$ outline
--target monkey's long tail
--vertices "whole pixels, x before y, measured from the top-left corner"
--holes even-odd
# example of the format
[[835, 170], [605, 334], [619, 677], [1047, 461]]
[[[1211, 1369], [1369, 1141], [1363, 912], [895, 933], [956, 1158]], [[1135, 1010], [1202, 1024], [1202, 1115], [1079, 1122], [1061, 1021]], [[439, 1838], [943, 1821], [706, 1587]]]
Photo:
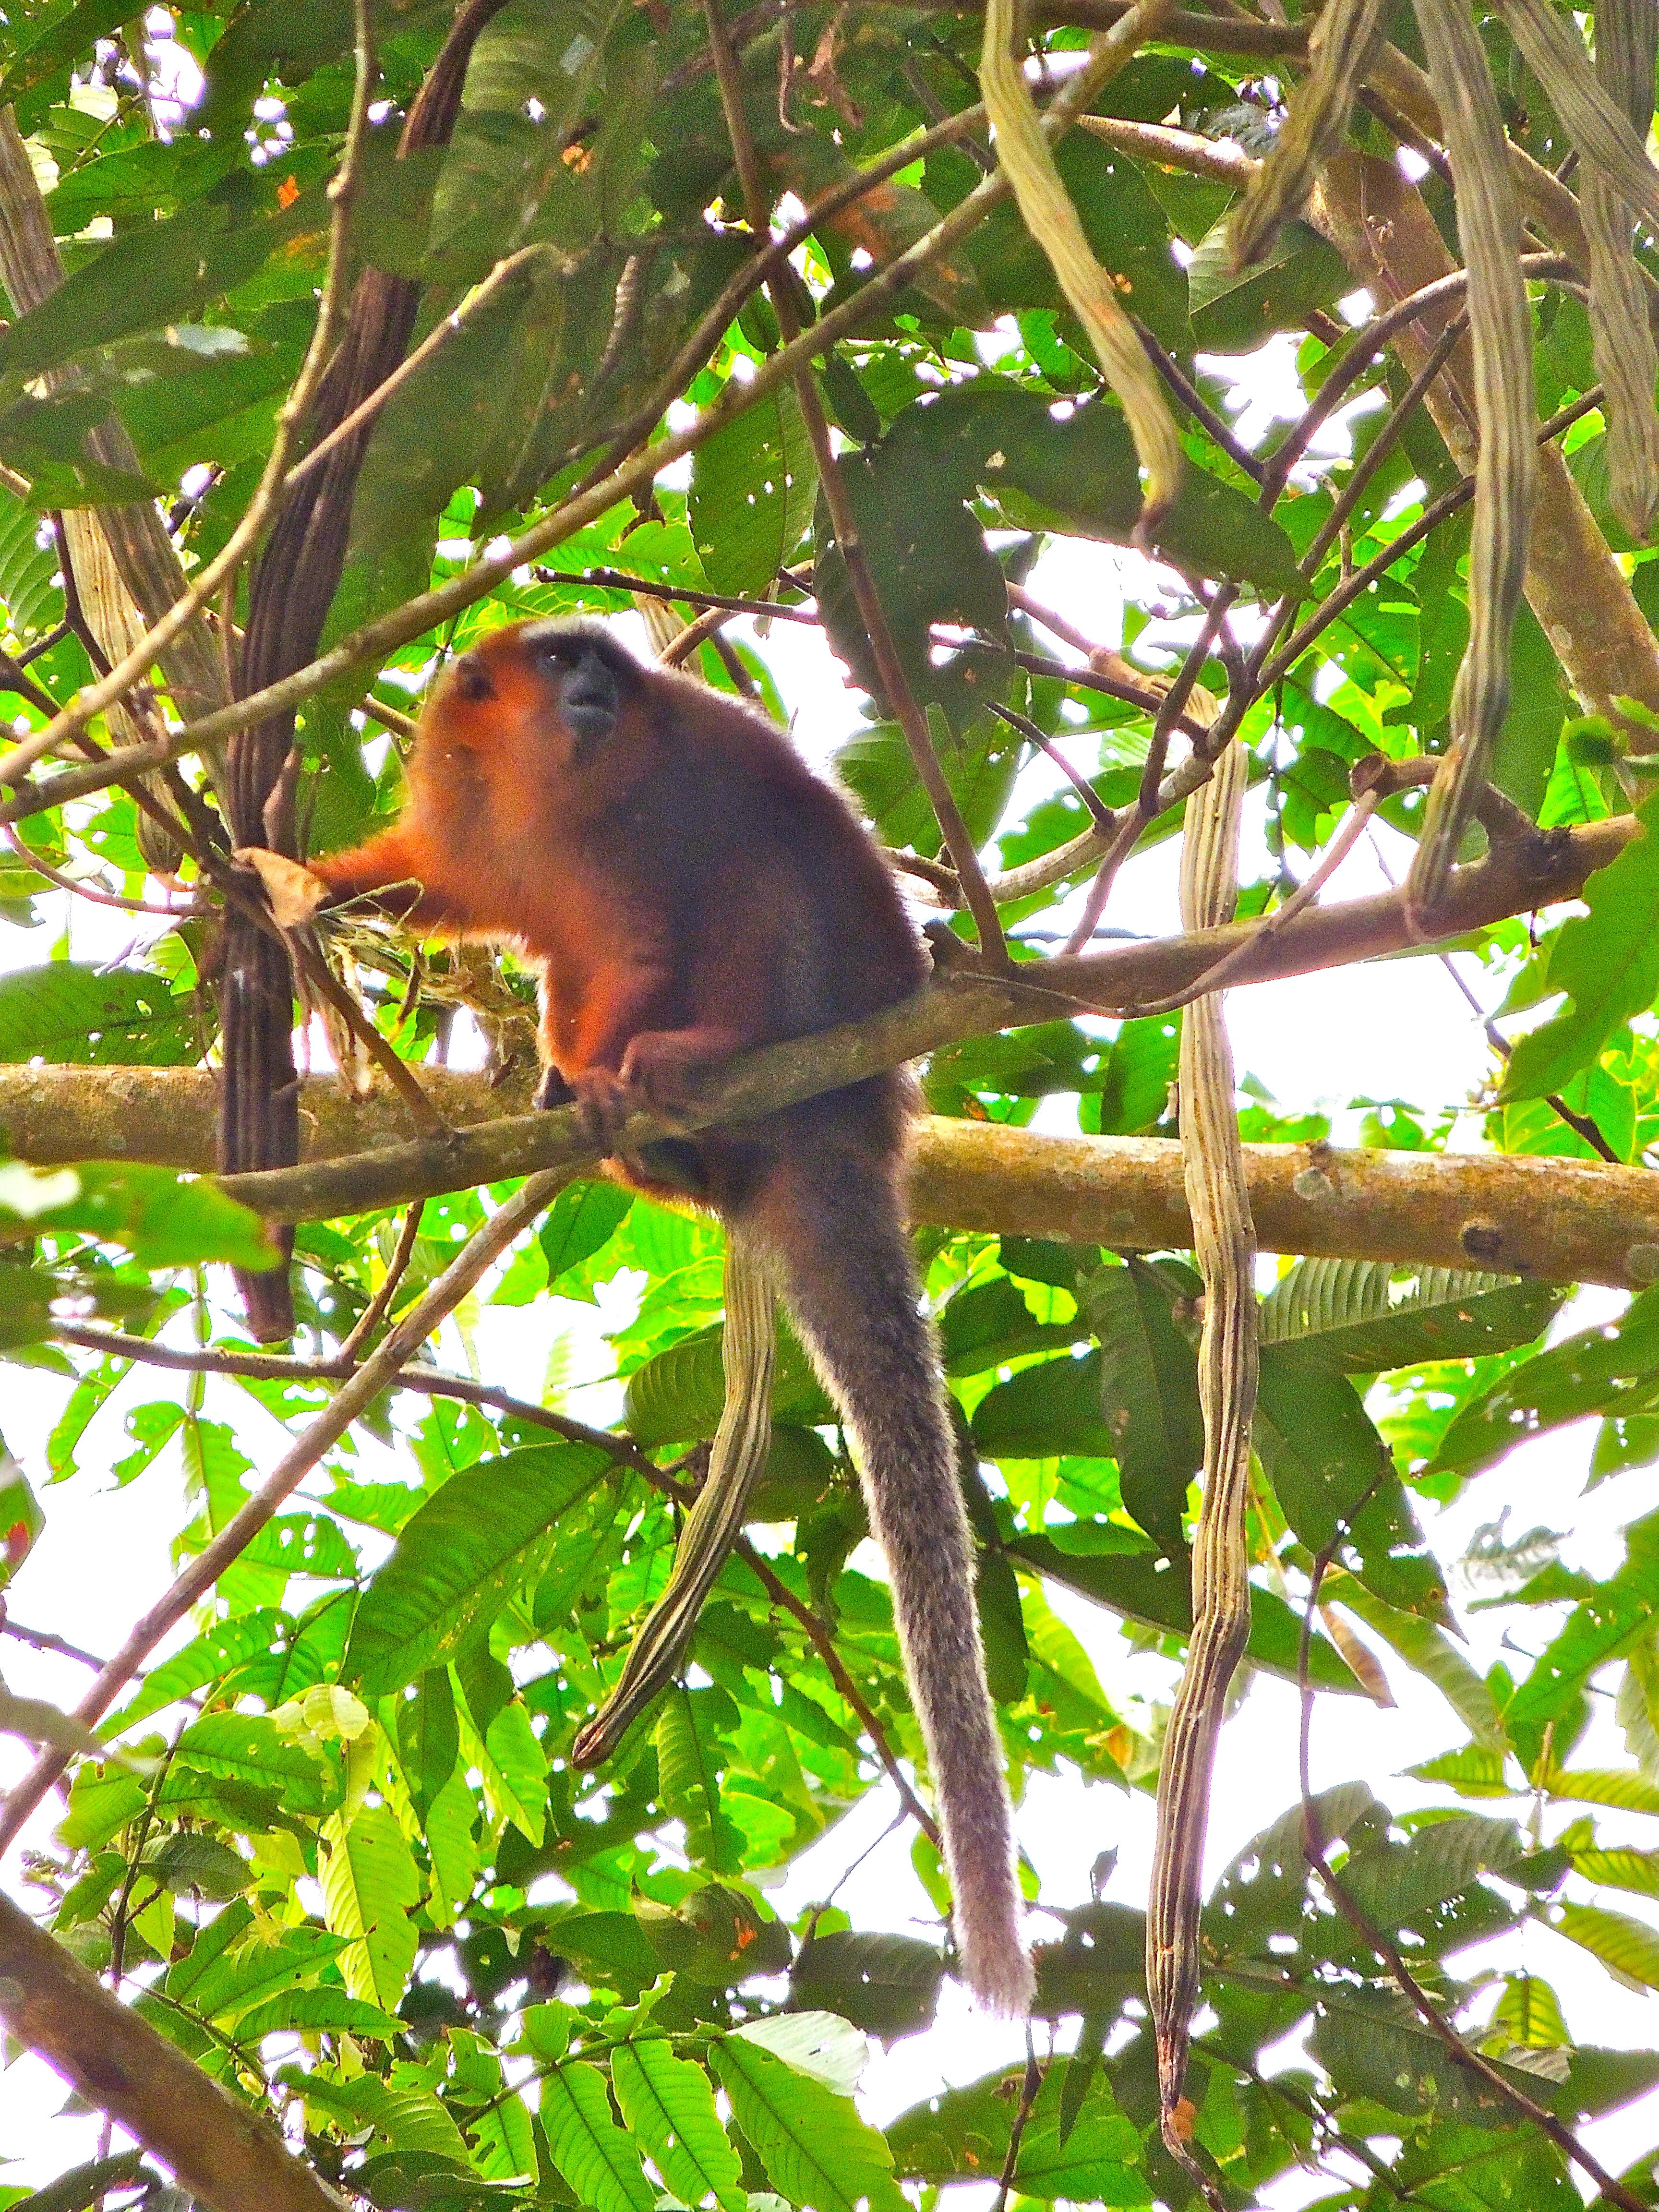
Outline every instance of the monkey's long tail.
[[980, 2002], [1003, 2014], [1024, 2015], [1035, 1992], [1032, 1966], [1020, 1937], [1011, 1808], [974, 1606], [974, 1557], [933, 1331], [919, 1310], [920, 1289], [901, 1206], [896, 1164], [873, 1154], [867, 1142], [811, 1146], [806, 1161], [787, 1159], [775, 1169], [750, 1220], [778, 1257], [783, 1292], [798, 1330], [854, 1438], [874, 1531], [886, 1555], [901, 1646], [936, 1789], [964, 1977]]

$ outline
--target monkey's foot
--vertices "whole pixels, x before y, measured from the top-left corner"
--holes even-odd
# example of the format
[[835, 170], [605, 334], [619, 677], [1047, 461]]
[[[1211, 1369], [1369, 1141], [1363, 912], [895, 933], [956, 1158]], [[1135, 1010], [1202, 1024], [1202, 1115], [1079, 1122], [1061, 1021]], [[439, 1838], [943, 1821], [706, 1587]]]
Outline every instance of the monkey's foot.
[[575, 1103], [576, 1095], [556, 1066], [550, 1064], [544, 1068], [533, 1097], [533, 1107], [538, 1110], [553, 1110]]
[[623, 1074], [637, 1103], [645, 1104], [667, 1128], [688, 1133], [699, 1124], [688, 1114], [696, 1097], [697, 1076], [714, 1062], [745, 1042], [738, 1033], [704, 1025], [684, 1030], [641, 1032], [632, 1040], [623, 1058]]
[[642, 1103], [632, 1085], [612, 1069], [597, 1066], [580, 1071], [570, 1081], [569, 1088], [579, 1109], [584, 1130], [597, 1147], [608, 1156], [614, 1155], [617, 1136], [629, 1116]]

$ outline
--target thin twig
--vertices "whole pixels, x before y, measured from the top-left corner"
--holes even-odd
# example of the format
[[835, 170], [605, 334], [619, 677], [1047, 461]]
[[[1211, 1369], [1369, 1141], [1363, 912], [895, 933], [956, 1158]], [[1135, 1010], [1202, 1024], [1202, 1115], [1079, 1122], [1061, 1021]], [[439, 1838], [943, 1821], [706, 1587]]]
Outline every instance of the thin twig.
[[[1626, 1164], [1592, 1116], [1571, 1108], [1560, 1093], [1546, 1093], [1543, 1101], [1559, 1119], [1608, 1164], [1623, 1165]], [[1480, 1024], [1487, 1041], [1501, 1060], [1507, 1062], [1513, 1049], [1453, 962], [1450, 953], [1443, 951], [1437, 957]], [[1391, 885], [1396, 880], [1373, 839], [1373, 848], [1380, 870]], [[1435, 764], [1431, 758], [1424, 763], [1431, 771]]]
[[1116, 829], [1117, 817], [1085, 778], [1060, 753], [1054, 740], [1029, 718], [992, 701], [991, 711], [1041, 750], [1076, 789], [1099, 831], [1109, 834]]
[[732, 614], [782, 620], [814, 627], [821, 626], [822, 617], [813, 609], [696, 590], [602, 567], [582, 572], [568, 572], [538, 565], [532, 572], [538, 582], [617, 590], [706, 609], [719, 609]]
[[[793, 380], [796, 398], [813, 452], [836, 540], [864, 628], [887, 709], [900, 726], [917, 773], [928, 798], [975, 926], [982, 957], [994, 964], [1008, 960], [1001, 927], [975, 847], [940, 763], [932, 734], [896, 650], [864, 550], [861, 536], [809, 362], [803, 360]], [[750, 228], [758, 239], [769, 235], [769, 204], [744, 109], [740, 68], [720, 13], [720, 0], [703, 0], [727, 133], [732, 144]], [[787, 264], [769, 279], [768, 290], [786, 348], [799, 339], [807, 317], [801, 313], [794, 272]]]
[[[1264, 918], [1261, 933], [1249, 942], [1254, 951], [1267, 935], [1286, 925], [1310, 905], [1350, 852], [1376, 810], [1376, 793], [1367, 792], [1352, 805], [1317, 862], [1285, 903]], [[1182, 991], [1137, 1006], [1137, 1018], [1163, 1015], [1223, 988], [1229, 978], [1242, 964], [1243, 946], [1237, 946]]]
[[1146, 354], [1172, 393], [1241, 471], [1260, 485], [1267, 474], [1267, 463], [1243, 445], [1228, 424], [1204, 398], [1175, 360], [1138, 319], [1133, 319], [1137, 335]]
[[181, 907], [164, 906], [105, 891], [61, 872], [26, 845], [12, 824], [0, 825], [7, 844], [35, 872], [62, 890], [100, 906], [126, 912], [167, 917], [176, 921], [188, 918], [195, 909], [193, 901]]
[[9, 1635], [35, 1650], [64, 1656], [94, 1670], [102, 1667], [105, 1662], [96, 1656], [82, 1650], [54, 1633], [31, 1629], [8, 1618], [0, 1624], [0, 1634]]
[[1016, 2173], [1023, 2137], [1043, 2080], [1042, 2069], [1037, 2062], [1032, 2030], [1029, 2021], [1026, 2026], [1026, 2057], [1020, 2100], [1011, 2125], [1010, 2139], [999, 2180], [998, 2194], [994, 2201], [994, 2212], [1006, 2212]]
[[360, 1351], [386, 1315], [412, 1259], [418, 1236], [426, 1201], [419, 1199], [407, 1208], [393, 1255], [382, 1282], [339, 1347], [338, 1360], [342, 1366], [355, 1363]]

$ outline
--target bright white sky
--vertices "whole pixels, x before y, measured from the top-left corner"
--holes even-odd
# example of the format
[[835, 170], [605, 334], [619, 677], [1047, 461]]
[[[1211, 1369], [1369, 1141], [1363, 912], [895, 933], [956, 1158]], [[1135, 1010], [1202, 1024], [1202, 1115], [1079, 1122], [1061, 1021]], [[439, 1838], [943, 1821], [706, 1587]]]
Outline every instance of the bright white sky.
[[[1429, 1109], [1465, 1102], [1490, 1075], [1490, 1052], [1467, 1006], [1435, 963], [1399, 961], [1235, 992], [1228, 1001], [1237, 1062], [1289, 1108], [1322, 1103], [1334, 1113], [1338, 1141], [1352, 1128], [1352, 1098], [1402, 1098]], [[11, 1595], [17, 1619], [101, 1653], [170, 1578], [168, 1539], [183, 1518], [179, 1468], [167, 1456], [125, 1492], [88, 1474], [43, 1494], [48, 1525]], [[1565, 1561], [1601, 1572], [1621, 1556], [1619, 1530], [1648, 1500], [1630, 1479], [1579, 1497], [1591, 1433], [1589, 1427], [1523, 1446], [1446, 1512], [1421, 1509], [1431, 1542], [1448, 1564], [1507, 1505], [1511, 1529], [1572, 1527]], [[1056, 1905], [1086, 1899], [1089, 1869], [1103, 1848], [1121, 1853], [1110, 1895], [1144, 1902], [1153, 1830], [1151, 1800], [1064, 1778], [1035, 1781], [1018, 1816], [1021, 1839]], [[1356, 1699], [1321, 1702], [1313, 1740], [1316, 1787], [1363, 1777], [1396, 1809], [1433, 1801], [1434, 1794], [1398, 1777], [1402, 1768], [1462, 1741], [1463, 1729], [1436, 1694], [1391, 1657], [1385, 1663], [1399, 1708], [1382, 1712]], [[1258, 1679], [1224, 1734], [1218, 1765], [1207, 1865], [1212, 1881], [1238, 1849], [1296, 1800], [1296, 1698], [1288, 1686]], [[978, 2016], [949, 1984], [939, 2027], [873, 2057], [862, 2094], [871, 2118], [882, 2122], [915, 2100], [1021, 2055], [1020, 2033]], [[1557, 1985], [1572, 2031], [1589, 2041], [1651, 2045], [1659, 2029], [1650, 1997], [1623, 1989], [1551, 1930], [1534, 1926], [1458, 1961], [1463, 1972], [1527, 1966]], [[21, 2057], [0, 2079], [1, 2179], [40, 2185], [94, 2149], [96, 2120], [57, 2118], [63, 2085], [33, 2057]], [[856, 726], [856, 707], [817, 632], [779, 623], [764, 647], [808, 755], [822, 760]], [[1044, 561], [1032, 581], [1036, 593], [1103, 643], [1116, 643], [1122, 593], [1139, 564], [1109, 548], [1073, 547]], [[931, 1910], [909, 1867], [908, 1832], [880, 1843], [838, 1894], [858, 1925], [931, 1928]], [[1121, 1709], [1169, 1698], [1175, 1677], [1165, 1662], [1129, 1655], [1110, 1617], [1051, 1591]], [[798, 1863], [772, 1900], [787, 1915], [823, 1896], [890, 1820], [896, 1805], [884, 1785]], [[0, 1427], [38, 1487], [44, 1478], [44, 1443], [64, 1396], [62, 1384], [11, 1368]], [[1125, 869], [1107, 921], [1151, 933], [1176, 928], [1172, 846]], [[477, 1339], [485, 1374], [540, 1374], [548, 1357], [545, 1314], [493, 1315]], [[1252, 443], [1275, 415], [1297, 412], [1288, 343], [1276, 340], [1255, 360], [1237, 394]], [[86, 1679], [76, 1666], [8, 1641], [0, 1652], [10, 1688], [72, 1705]], [[1589, 2140], [1614, 2172], [1659, 2136], [1659, 2096], [1601, 2123]], [[118, 960], [131, 940], [128, 918], [78, 903], [72, 925], [76, 957]], [[276, 1450], [280, 1431], [240, 1394], [212, 1382], [207, 1409], [236, 1419], [247, 1449]], [[45, 959], [64, 902], [52, 897], [52, 930], [0, 933], [0, 967]], [[1376, 855], [1362, 842], [1325, 894], [1340, 899], [1382, 887]], [[1581, 1759], [1613, 1764], [1625, 1756], [1605, 1698]], [[1494, 1615], [1468, 1617], [1470, 1658], [1484, 1669], [1500, 1652]], [[1536, 1652], [1559, 1625], [1560, 1609], [1540, 1609], [1516, 1624], [1516, 1643]], [[1266, 2201], [1285, 2209], [1311, 2203], [1330, 2182], [1293, 2175]], [[1607, 1840], [1651, 1843], [1634, 1816], [1598, 1815]], [[1622, 1302], [1589, 1292], [1559, 1326], [1582, 1327]], [[100, 1418], [106, 1463], [121, 1444], [118, 1412]], [[0, 1739], [0, 1784], [25, 1764], [17, 1746]], [[172, 1378], [149, 1374], [137, 1396], [163, 1396]], [[590, 1419], [611, 1417], [591, 1392], [579, 1407]], [[956, 2201], [990, 2203], [990, 2184]], [[1339, 422], [1323, 450], [1345, 449]], [[1638, 1914], [1640, 1901], [1620, 1896], [1607, 1901]], [[1474, 1143], [1479, 1122], [1468, 1119], [1459, 1139]], [[6, 1879], [25, 1898], [14, 1858]]]

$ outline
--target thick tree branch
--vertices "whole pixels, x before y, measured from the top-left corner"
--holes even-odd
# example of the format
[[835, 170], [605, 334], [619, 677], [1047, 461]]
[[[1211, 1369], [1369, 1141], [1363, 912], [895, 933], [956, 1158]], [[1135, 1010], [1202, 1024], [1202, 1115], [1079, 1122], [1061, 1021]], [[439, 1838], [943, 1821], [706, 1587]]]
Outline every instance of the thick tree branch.
[[[1548, 1280], [1641, 1288], [1659, 1271], [1659, 1176], [1576, 1158], [1349, 1150], [1322, 1145], [1251, 1145], [1245, 1147], [1252, 1208], [1263, 1249], [1283, 1253], [1498, 1270]], [[1179, 1148], [1171, 1139], [1060, 1136], [994, 1124], [927, 1117], [919, 1127], [910, 1209], [916, 1222], [992, 1234], [1038, 1236], [1136, 1249], [1186, 1249], [1191, 1243]], [[118, 1139], [123, 1157], [204, 1172], [212, 1167], [210, 1078], [183, 1070], [0, 1069], [0, 1117], [22, 1156], [44, 1164], [108, 1155]], [[348, 1172], [353, 1158], [392, 1143], [402, 1127], [398, 1104], [380, 1088], [362, 1101], [320, 1079], [305, 1085], [301, 1109], [311, 1157]], [[454, 1127], [488, 1125], [527, 1105], [527, 1085], [502, 1093], [479, 1073], [427, 1070], [434, 1097]], [[486, 1405], [495, 1402], [486, 1384], [433, 1384], [417, 1370], [418, 1386]], [[268, 1361], [232, 1371], [287, 1376], [307, 1364]], [[94, 1332], [70, 1323], [62, 1340], [92, 1344]]]
[[216, 2212], [343, 2212], [343, 2199], [288, 2151], [270, 2125], [112, 1994], [11, 1900], [0, 1894], [0, 2012], [13, 2034], [35, 2050], [86, 2100], [103, 2110], [173, 2171], [191, 2197]]

